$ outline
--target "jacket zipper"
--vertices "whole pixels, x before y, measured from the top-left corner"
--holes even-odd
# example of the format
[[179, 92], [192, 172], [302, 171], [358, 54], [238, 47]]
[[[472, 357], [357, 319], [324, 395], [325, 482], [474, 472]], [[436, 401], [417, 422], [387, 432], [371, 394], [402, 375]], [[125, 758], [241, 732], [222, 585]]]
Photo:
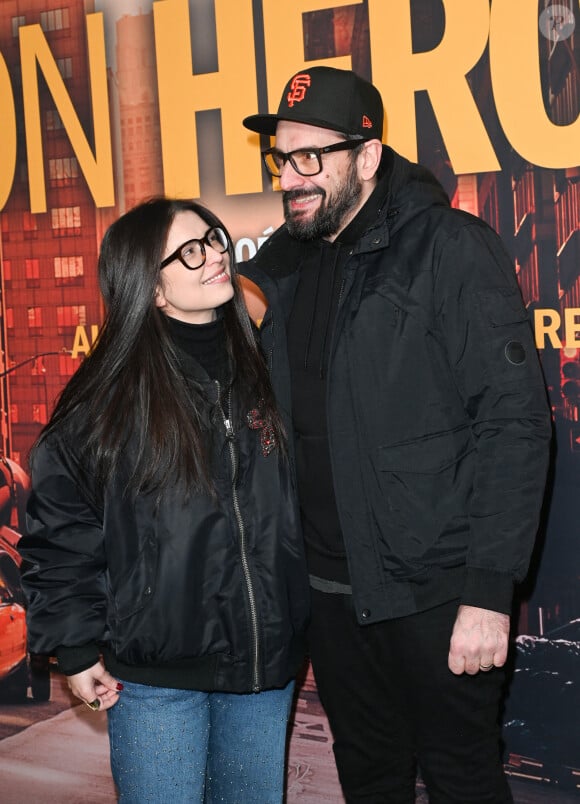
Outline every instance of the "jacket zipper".
[[219, 382], [215, 380], [218, 392], [218, 400], [217, 404], [223, 420], [230, 455], [232, 471], [232, 499], [240, 540], [240, 554], [250, 611], [252, 639], [252, 657], [253, 661], [252, 682], [253, 692], [259, 692], [261, 688], [260, 683], [259, 658], [260, 652], [257, 609], [254, 588], [247, 555], [246, 533], [238, 498], [237, 487], [238, 462], [235, 444], [235, 434], [232, 422], [232, 392], [230, 387], [228, 392], [227, 403], [227, 417], [221, 402], [221, 390]]

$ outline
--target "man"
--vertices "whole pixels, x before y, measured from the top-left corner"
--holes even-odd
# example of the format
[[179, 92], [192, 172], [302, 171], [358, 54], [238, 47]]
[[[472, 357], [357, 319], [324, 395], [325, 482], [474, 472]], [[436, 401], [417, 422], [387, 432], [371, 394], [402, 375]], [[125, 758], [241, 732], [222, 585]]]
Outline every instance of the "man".
[[381, 144], [384, 106], [376, 88], [352, 72], [319, 66], [296, 73], [285, 87], [277, 114], [256, 114], [243, 120], [247, 129], [275, 136], [275, 146], [264, 151], [264, 163], [282, 189], [285, 222], [245, 269], [271, 302], [261, 330], [282, 406], [291, 404], [299, 491], [312, 586], [311, 658], [319, 693], [331, 724], [339, 776], [347, 802], [413, 802], [417, 763], [433, 804], [512, 801], [500, 760], [498, 711], [504, 674], [514, 584], [524, 577], [535, 537], [546, 472], [551, 427], [542, 376], [512, 265], [496, 234], [483, 221], [451, 208], [447, 196], [431, 174]]

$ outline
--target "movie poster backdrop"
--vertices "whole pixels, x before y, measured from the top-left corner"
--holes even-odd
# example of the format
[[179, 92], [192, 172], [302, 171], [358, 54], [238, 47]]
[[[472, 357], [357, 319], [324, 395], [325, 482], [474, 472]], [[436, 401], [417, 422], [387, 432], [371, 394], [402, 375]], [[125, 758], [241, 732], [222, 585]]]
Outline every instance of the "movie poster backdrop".
[[[96, 274], [97, 249], [108, 223], [140, 201], [158, 193], [201, 199], [224, 219], [233, 237], [238, 258], [250, 258], [283, 220], [278, 188], [262, 169], [259, 149], [270, 144], [241, 126], [243, 116], [275, 109], [287, 78], [300, 67], [321, 64], [353, 69], [379, 86], [386, 108], [385, 143], [433, 170], [455, 205], [483, 218], [499, 232], [510, 251], [540, 353], [553, 414], [556, 446], [545, 513], [529, 579], [519, 593], [516, 639], [511, 659], [513, 678], [504, 713], [505, 760], [517, 801], [573, 800], [580, 786], [580, 592], [580, 8], [578, 0], [394, 0], [292, 0], [2, 0], [0, 7], [0, 578], [19, 600], [12, 566], [28, 487], [26, 472], [29, 450], [49, 416], [56, 397], [96, 339], [103, 316]], [[291, 751], [288, 800], [339, 801], [329, 731], [308, 671], [297, 705]], [[264, 302], [248, 284], [248, 304], [256, 320], [263, 314]], [[29, 681], [27, 705], [40, 707], [47, 696]], [[10, 719], [15, 702], [3, 694], [0, 717]], [[52, 667], [53, 699], [59, 682]]]

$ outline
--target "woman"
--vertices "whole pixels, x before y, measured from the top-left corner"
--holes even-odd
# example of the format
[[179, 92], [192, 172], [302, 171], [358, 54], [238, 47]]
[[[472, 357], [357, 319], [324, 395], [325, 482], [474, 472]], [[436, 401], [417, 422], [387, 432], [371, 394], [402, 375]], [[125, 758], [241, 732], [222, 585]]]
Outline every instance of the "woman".
[[98, 270], [108, 315], [95, 347], [68, 383], [34, 451], [27, 534], [21, 541], [21, 553], [31, 564], [22, 581], [29, 599], [28, 620], [31, 651], [55, 654], [73, 693], [93, 709], [107, 710], [113, 775], [123, 802], [277, 802], [282, 800], [285, 737], [295, 675], [302, 661], [308, 586], [283, 426], [236, 278], [232, 243], [219, 219], [196, 202], [155, 198], [118, 219], [104, 235]]

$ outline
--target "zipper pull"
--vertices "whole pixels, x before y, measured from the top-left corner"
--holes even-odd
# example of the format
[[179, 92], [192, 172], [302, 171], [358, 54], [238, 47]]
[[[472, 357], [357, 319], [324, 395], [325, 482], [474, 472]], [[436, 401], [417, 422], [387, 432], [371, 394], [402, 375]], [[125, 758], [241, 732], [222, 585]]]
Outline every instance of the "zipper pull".
[[231, 440], [235, 439], [234, 438], [234, 430], [230, 419], [224, 418], [224, 424], [226, 433], [226, 437]]

